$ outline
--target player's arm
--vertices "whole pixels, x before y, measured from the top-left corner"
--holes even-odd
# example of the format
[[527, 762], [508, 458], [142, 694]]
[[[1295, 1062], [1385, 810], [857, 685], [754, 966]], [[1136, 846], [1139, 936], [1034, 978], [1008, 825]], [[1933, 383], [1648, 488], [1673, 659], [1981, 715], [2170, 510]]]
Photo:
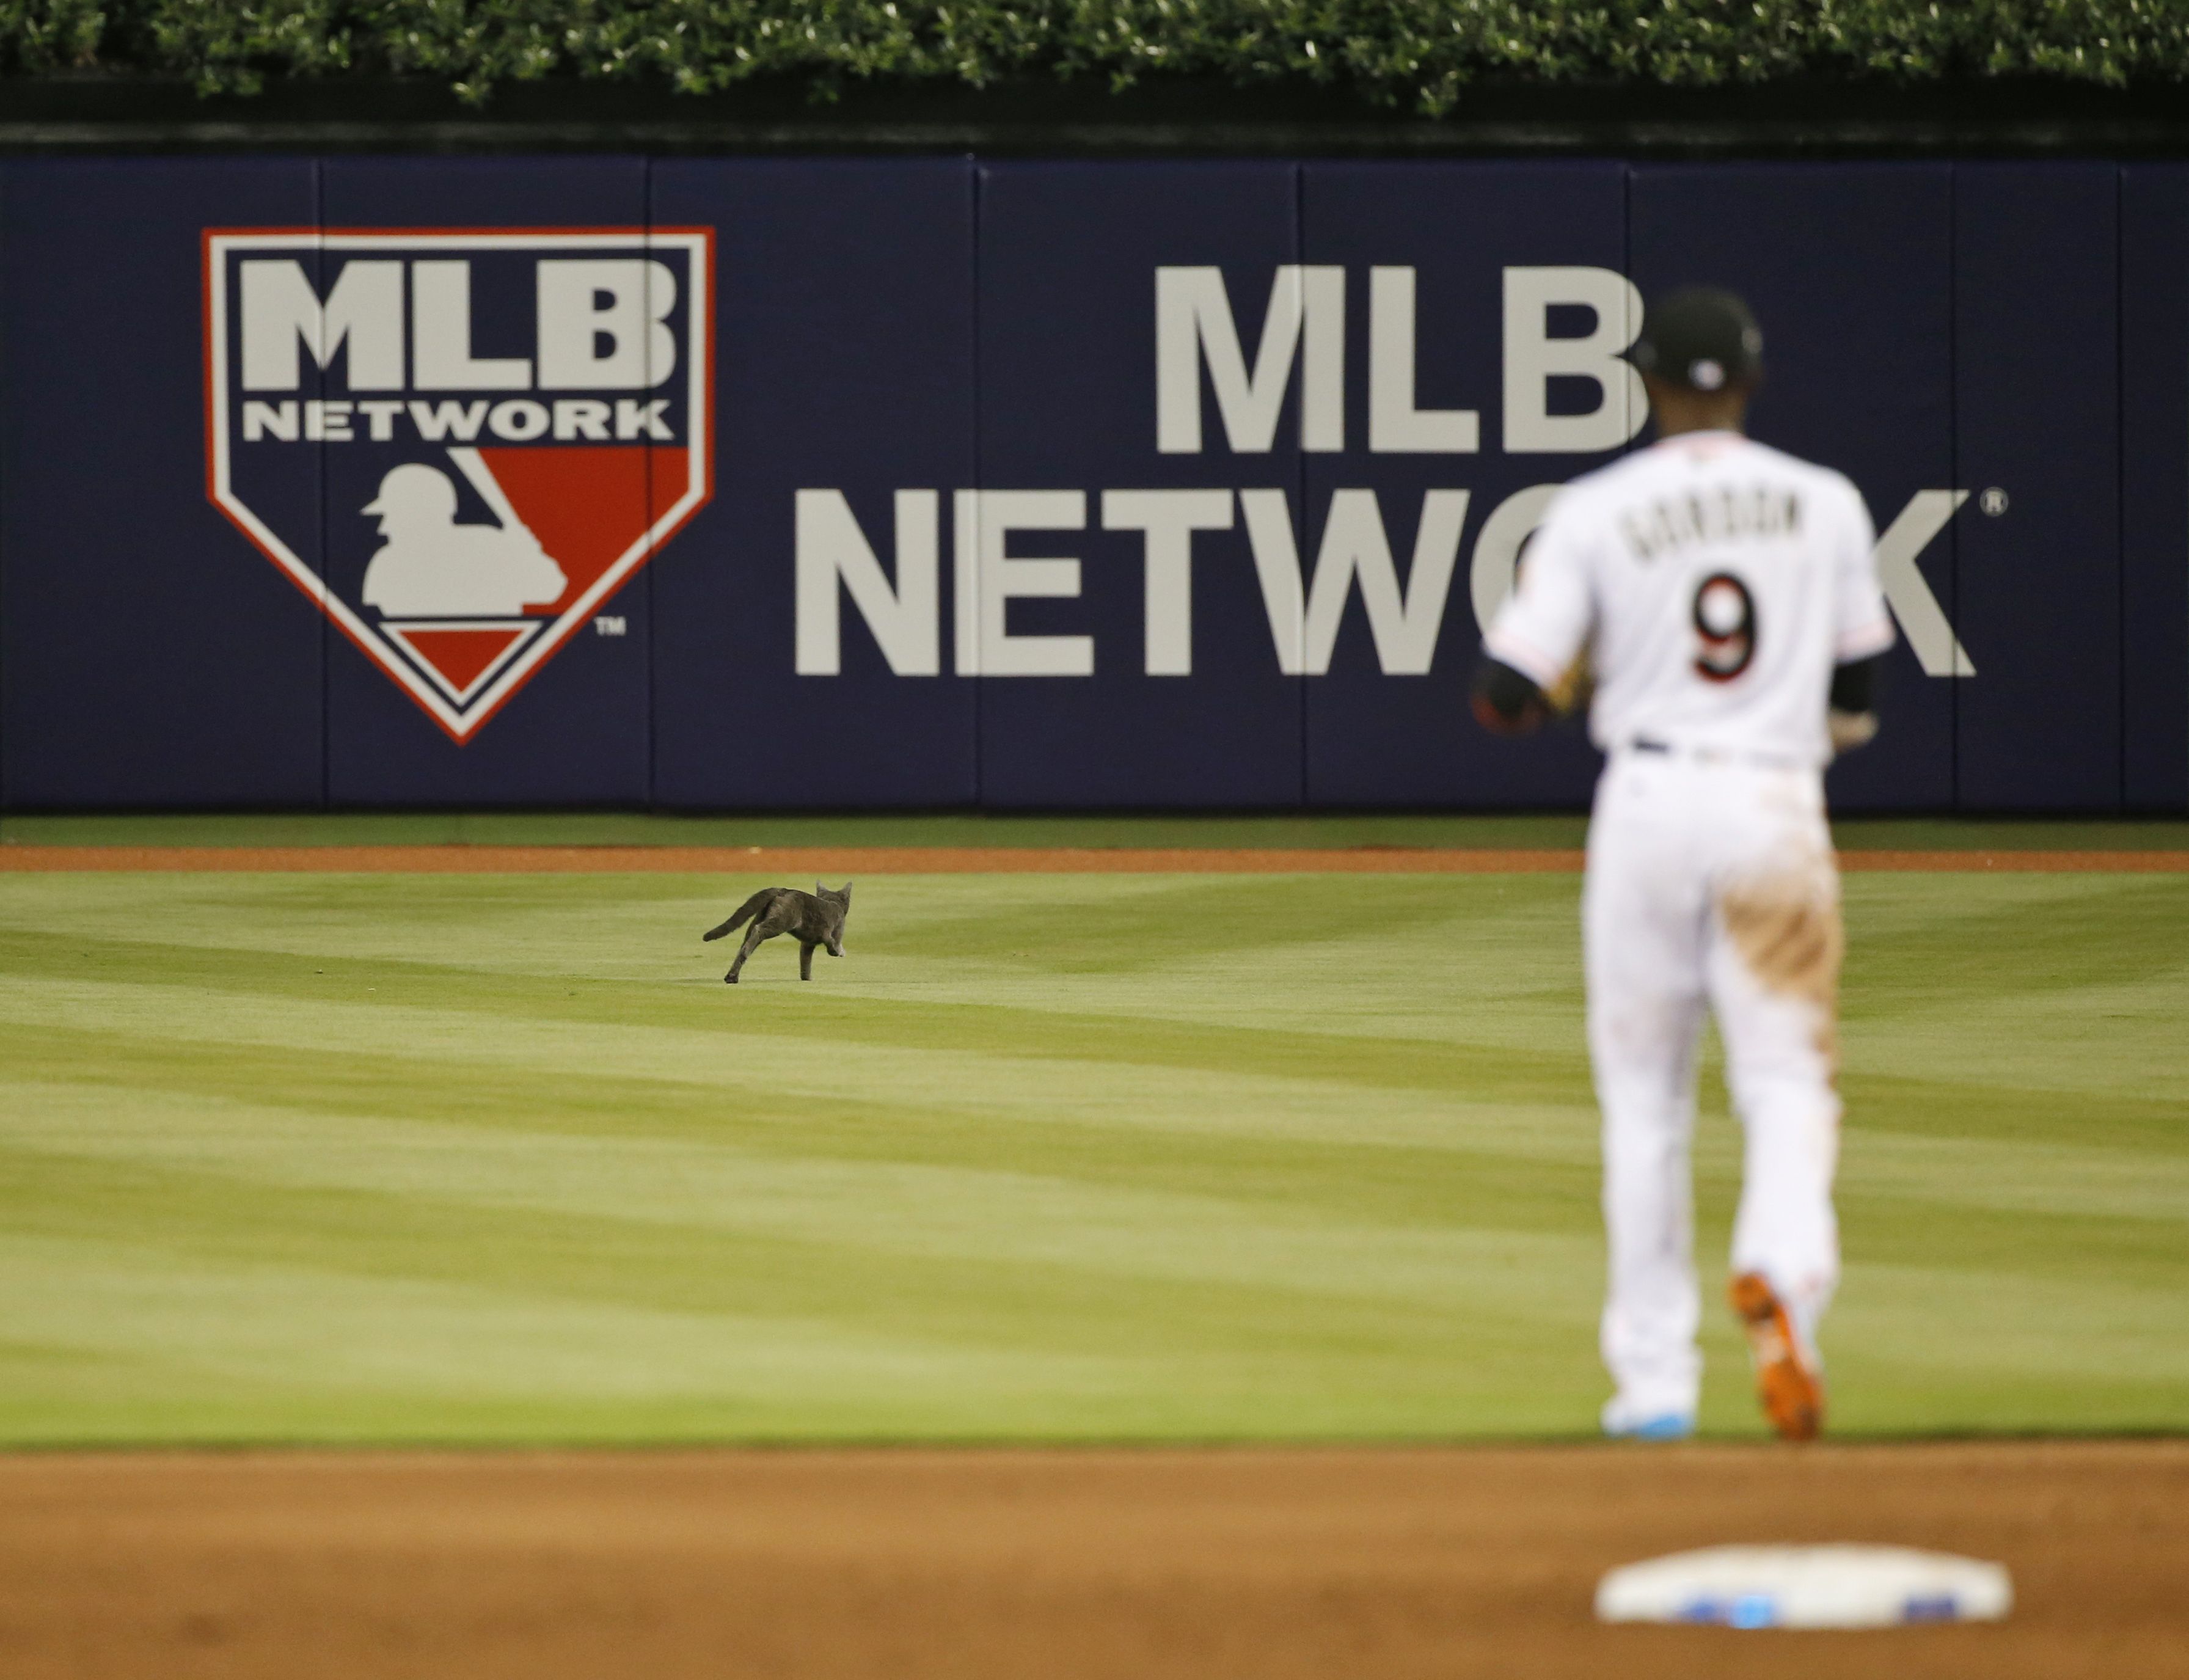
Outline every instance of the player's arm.
[[1858, 490], [1843, 479], [1844, 512], [1835, 583], [1835, 667], [1828, 702], [1827, 726], [1834, 751], [1841, 755], [1869, 742], [1880, 728], [1877, 699], [1885, 653], [1894, 640], [1894, 631], [1875, 568], [1875, 529]]
[[1485, 728], [1502, 734], [1524, 734], [1564, 708], [1570, 693], [1564, 682], [1581, 659], [1593, 625], [1594, 614], [1587, 557], [1586, 517], [1568, 491], [1553, 501], [1542, 525], [1530, 542], [1513, 591], [1487, 630], [1471, 696], [1474, 715]]

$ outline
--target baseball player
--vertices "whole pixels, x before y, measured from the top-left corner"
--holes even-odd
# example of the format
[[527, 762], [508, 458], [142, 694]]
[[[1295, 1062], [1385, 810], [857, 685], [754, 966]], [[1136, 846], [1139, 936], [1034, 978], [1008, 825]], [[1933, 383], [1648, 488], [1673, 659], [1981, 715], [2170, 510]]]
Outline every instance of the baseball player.
[[1629, 358], [1643, 376], [1658, 441], [1564, 487], [1532, 542], [1513, 593], [1489, 630], [1473, 697], [1478, 716], [1501, 733], [1533, 728], [1584, 659], [1594, 668], [1590, 733], [1607, 755], [1589, 830], [1583, 912], [1589, 1044], [1602, 1115], [1609, 1279], [1600, 1346], [1616, 1388], [1601, 1421], [1611, 1435], [1677, 1440], [1693, 1430], [1700, 1376], [1688, 1160], [1698, 1036], [1705, 1006], [1714, 1012], [1726, 1049], [1728, 1080], [1745, 1134], [1744, 1185], [1733, 1236], [1731, 1303], [1746, 1328], [1762, 1408], [1782, 1437], [1808, 1440], [1821, 1428], [1824, 1402], [1816, 1336], [1840, 1268], [1832, 1191], [1841, 1108], [1835, 1082], [1837, 983], [1842, 945], [1837, 874], [1824, 809], [1820, 773], [1831, 757], [1874, 735], [1875, 667], [1894, 636], [1874, 568], [1874, 529], [1859, 493], [1846, 478], [1747, 439], [1744, 410], [1761, 374], [1762, 334], [1742, 301], [1723, 291], [1687, 288], [1653, 303]]
[[458, 524], [458, 495], [451, 480], [435, 467], [414, 463], [398, 465], [385, 475], [377, 496], [360, 511], [378, 518], [384, 541], [366, 566], [362, 599], [387, 617], [514, 614], [555, 602], [568, 588], [565, 574], [519, 519], [472, 450], [465, 450], [458, 461], [476, 484], [484, 474], [500, 525]]

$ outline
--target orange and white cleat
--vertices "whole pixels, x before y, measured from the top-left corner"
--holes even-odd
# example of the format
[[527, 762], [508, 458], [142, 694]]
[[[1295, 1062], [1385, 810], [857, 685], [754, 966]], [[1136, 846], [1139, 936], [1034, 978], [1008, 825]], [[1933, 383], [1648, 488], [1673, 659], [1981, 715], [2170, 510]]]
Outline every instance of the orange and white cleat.
[[1821, 1377], [1803, 1349], [1786, 1309], [1765, 1278], [1755, 1272], [1734, 1276], [1728, 1291], [1732, 1306], [1742, 1321], [1748, 1338], [1759, 1398], [1766, 1415], [1781, 1438], [1796, 1442], [1814, 1440], [1822, 1429], [1825, 1397]]

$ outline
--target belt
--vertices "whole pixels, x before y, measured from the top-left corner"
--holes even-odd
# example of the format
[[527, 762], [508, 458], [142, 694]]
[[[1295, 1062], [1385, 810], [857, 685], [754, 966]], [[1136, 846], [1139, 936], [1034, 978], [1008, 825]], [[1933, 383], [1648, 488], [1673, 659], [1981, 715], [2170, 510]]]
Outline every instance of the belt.
[[1789, 755], [1732, 749], [1679, 746], [1656, 738], [1638, 735], [1630, 739], [1626, 746], [1634, 752], [1686, 758], [1703, 764], [1737, 764], [1783, 770], [1807, 768], [1801, 761]]

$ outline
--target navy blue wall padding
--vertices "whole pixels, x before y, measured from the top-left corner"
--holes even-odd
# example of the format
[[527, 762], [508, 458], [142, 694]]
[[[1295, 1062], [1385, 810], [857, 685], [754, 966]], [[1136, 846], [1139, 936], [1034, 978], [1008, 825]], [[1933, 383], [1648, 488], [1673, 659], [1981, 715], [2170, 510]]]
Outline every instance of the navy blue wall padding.
[[[760, 160], [636, 156], [16, 159], [0, 164], [0, 809], [654, 806], [666, 808], [1577, 808], [1598, 759], [1576, 725], [1524, 743], [1482, 734], [1468, 711], [1476, 548], [1497, 508], [1615, 460], [1627, 443], [1534, 454], [1506, 436], [1504, 286], [1520, 267], [1625, 274], [1646, 293], [1708, 281], [1742, 291], [1768, 339], [1752, 430], [1762, 440], [1846, 472], [1881, 530], [1939, 513], [1898, 587], [1903, 634], [1886, 675], [1886, 730], [1829, 774], [1842, 811], [2189, 812], [2189, 164], [2069, 162]], [[390, 272], [322, 373], [311, 354], [311, 300], [259, 268], [275, 350], [246, 399], [240, 332], [229, 335], [231, 516], [209, 499], [205, 252], [213, 230], [266, 234], [222, 259], [239, 324], [245, 264], [269, 251], [304, 269], [334, 324], [337, 281], [367, 254], [319, 235], [343, 229], [622, 229], [569, 250], [683, 274], [700, 258], [678, 230], [713, 229], [709, 354], [593, 382], [574, 349], [552, 359], [563, 386], [493, 401], [658, 393], [678, 427], [711, 392], [712, 495], [614, 594], [364, 602], [365, 569], [402, 539], [367, 507], [403, 459], [435, 467], [465, 528], [509, 523], [493, 504], [527, 501], [566, 557], [589, 540], [572, 511], [643, 535], [673, 505], [689, 432], [522, 435], [511, 421], [506, 484], [444, 438], [314, 439], [315, 399], [399, 389], [405, 415], [436, 320], [404, 271], [404, 380], [352, 382], [348, 358], [390, 335]], [[1282, 506], [1305, 600], [1340, 493], [1374, 503], [1399, 581], [1411, 591], [1417, 529], [1430, 495], [1468, 505], [1427, 670], [1398, 670], [1380, 653], [1356, 586], [1321, 670], [1287, 670], [1243, 512]], [[1274, 276], [1303, 264], [1314, 310], [1342, 293], [1342, 448], [1304, 448], [1305, 353], [1263, 374], [1284, 396], [1266, 449], [1231, 436], [1214, 375], [1195, 347], [1227, 312], [1247, 370], [1256, 366]], [[1141, 534], [1104, 528], [1104, 492], [1202, 491], [1230, 512], [1192, 540], [1189, 672], [1151, 671]], [[910, 575], [897, 549], [898, 492], [929, 492], [938, 611], [931, 672], [897, 670], [838, 563], [878, 590]], [[1372, 298], [1411, 284], [1411, 412], [1473, 411], [1474, 450], [1373, 447]], [[540, 269], [540, 248], [472, 252], [473, 358], [542, 356], [532, 327], [570, 271]], [[1008, 539], [1008, 559], [1070, 558], [1077, 592], [1006, 599], [960, 518], [1015, 492], [1083, 499], [1083, 527]], [[563, 615], [572, 633], [481, 725], [452, 665], [352, 641], [441, 634], [472, 648]], [[1213, 271], [1223, 291], [1185, 340], [1200, 444], [1165, 450], [1158, 435], [1157, 269]], [[1007, 637], [1086, 638], [1088, 676], [983, 672], [961, 659], [961, 625], [995, 609]], [[551, 343], [638, 342], [636, 320], [587, 327], [567, 303]], [[1951, 628], [1923, 655], [1905, 629], [1921, 597]], [[812, 545], [802, 640], [800, 491], [831, 541]], [[639, 287], [602, 269], [587, 307], [597, 321]], [[409, 555], [510, 551], [499, 536], [447, 535]], [[1586, 380], [1553, 382], [1555, 413], [1596, 400]], [[1581, 336], [1587, 309], [1551, 310], [1548, 331]]]
[[1977, 675], [1957, 684], [1956, 806], [1967, 810], [2107, 811], [2121, 799], [2119, 442], [2118, 280], [2119, 170], [2105, 163], [1961, 165], [1954, 173], [1956, 484], [1972, 494], [1957, 523], [1960, 583], [1956, 622]]
[[[951, 492], [973, 484], [973, 179], [964, 161], [786, 162], [687, 159], [654, 164], [652, 206], [658, 225], [710, 224], [719, 231], [716, 496], [653, 563], [657, 705], [653, 790], [657, 802], [679, 807], [971, 805], [976, 800], [975, 685], [949, 675]], [[794, 670], [794, 492], [800, 488], [841, 489], [876, 557], [894, 580], [894, 491], [925, 488], [938, 492], [943, 623], [942, 676], [894, 676], [858, 608], [840, 597], [841, 676], [800, 677]]]
[[[314, 166], [308, 159], [17, 161], [0, 170], [0, 359], [6, 393], [0, 404], [0, 772], [8, 807], [316, 806], [322, 797], [321, 614], [206, 499], [201, 230], [231, 222], [308, 226], [315, 218]], [[308, 472], [287, 492], [308, 517], [319, 488]]]
[[2189, 165], [2136, 163], [2121, 172], [2121, 371], [2122, 410], [2124, 802], [2130, 810], [2179, 812], [2189, 807]]
[[[331, 631], [327, 659], [328, 796], [334, 806], [515, 806], [642, 804], [650, 797], [650, 579], [642, 568], [605, 609], [626, 619], [627, 634], [608, 639], [583, 626], [498, 714], [460, 748], [370, 661]], [[330, 159], [321, 166], [323, 213], [327, 228], [644, 226], [647, 161], [614, 157], [563, 159]], [[377, 486], [344, 474], [352, 456], [334, 444], [325, 446], [329, 562], [361, 566], [376, 542], [371, 523], [357, 512]], [[473, 302], [480, 357], [523, 354], [530, 299], [498, 299], [482, 289]], [[513, 333], [508, 344], [490, 339], [497, 319]]]
[[1254, 356], [1276, 266], [1298, 261], [1298, 169], [1287, 163], [1003, 163], [981, 169], [980, 257], [980, 482], [985, 489], [1086, 490], [1088, 530], [1025, 533], [1010, 539], [1013, 556], [1077, 556], [1082, 591], [1076, 600], [1015, 600], [1005, 609], [1010, 634], [1093, 636], [1093, 677], [982, 676], [981, 682], [981, 793], [991, 806], [1290, 806], [1302, 800], [1300, 682], [1281, 674], [1243, 523], [1193, 539], [1191, 676], [1147, 676], [1143, 634], [1144, 544], [1137, 532], [1102, 530], [1101, 489], [1275, 488], [1298, 498], [1298, 371], [1270, 451], [1235, 455], [1203, 376], [1202, 453], [1163, 455], [1157, 450], [1154, 293], [1158, 264], [1220, 268], [1245, 355]]
[[[1747, 297], [1765, 332], [1766, 382], [1751, 413], [1752, 431], [1760, 440], [1844, 472], [1860, 487], [1881, 530], [1923, 489], [1953, 489], [1952, 167], [1948, 165], [1716, 165], [1637, 167], [1630, 179], [1630, 272], [1647, 296], [1689, 282], [1726, 286]], [[1835, 809], [1944, 809], [1952, 804], [1955, 682], [1926, 678], [1904, 639], [1890, 658], [1884, 698], [1888, 724], [1876, 743], [1834, 767], [1827, 784]], [[1919, 568], [1950, 619], [1956, 603], [1952, 525], [1922, 553]]]
[[[1426, 676], [1384, 674], [1358, 592], [1349, 600], [1327, 675], [1308, 684], [1308, 798], [1313, 805], [1570, 806], [1587, 800], [1600, 761], [1577, 720], [1528, 741], [1492, 737], [1473, 721], [1468, 693], [1482, 636], [1471, 603], [1469, 578], [1475, 543], [1497, 506], [1514, 493], [1589, 472], [1613, 456], [1508, 453], [1502, 433], [1503, 269], [1507, 263], [1624, 269], [1626, 168], [1618, 164], [1322, 163], [1306, 167], [1303, 200], [1308, 262], [1345, 265], [1350, 312], [1346, 453], [1308, 456], [1309, 518], [1304, 546], [1310, 554], [1337, 488], [1366, 487], [1377, 492], [1400, 576], [1407, 577], [1427, 490], [1468, 489], [1471, 501], [1433, 667]], [[1475, 455], [1372, 451], [1368, 387], [1370, 271], [1377, 265], [1412, 267], [1417, 287], [1415, 407], [1476, 411], [1480, 447]]]

